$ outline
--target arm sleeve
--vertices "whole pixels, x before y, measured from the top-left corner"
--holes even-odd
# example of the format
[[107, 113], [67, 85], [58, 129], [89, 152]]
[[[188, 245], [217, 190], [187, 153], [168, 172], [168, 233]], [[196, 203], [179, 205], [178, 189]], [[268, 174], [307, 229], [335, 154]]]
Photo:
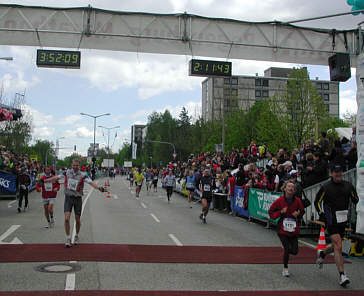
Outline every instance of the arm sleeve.
[[279, 200], [281, 199], [276, 199], [278, 200], [274, 201], [270, 208], [268, 212], [271, 219], [275, 220], [276, 219], [280, 217], [281, 216], [281, 212], [280, 212], [281, 210], [279, 204]]
[[351, 201], [355, 204], [357, 204], [359, 202], [359, 198], [357, 194], [356, 190], [354, 186], [352, 186], [351, 196], [349, 197], [351, 197]]
[[315, 199], [314, 204], [316, 210], [319, 214], [323, 212], [323, 210], [321, 206], [323, 201], [324, 201], [325, 195], [325, 191], [323, 186], [322, 186], [319, 191], [316, 195]]

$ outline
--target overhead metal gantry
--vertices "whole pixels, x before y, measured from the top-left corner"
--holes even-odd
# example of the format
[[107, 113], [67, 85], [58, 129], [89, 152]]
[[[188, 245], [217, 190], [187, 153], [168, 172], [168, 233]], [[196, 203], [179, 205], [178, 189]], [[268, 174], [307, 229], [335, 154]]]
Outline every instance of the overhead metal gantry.
[[350, 53], [352, 66], [356, 66], [356, 57], [362, 49], [362, 35], [360, 28], [342, 31], [301, 27], [279, 22], [247, 22], [228, 19], [211, 18], [188, 14], [163, 14], [109, 11], [90, 7], [72, 8], [56, 8], [0, 4], [0, 45], [9, 45], [72, 48], [85, 48], [92, 49], [181, 55], [214, 57], [228, 59], [244, 59], [306, 64], [327, 65], [329, 56], [335, 53]]

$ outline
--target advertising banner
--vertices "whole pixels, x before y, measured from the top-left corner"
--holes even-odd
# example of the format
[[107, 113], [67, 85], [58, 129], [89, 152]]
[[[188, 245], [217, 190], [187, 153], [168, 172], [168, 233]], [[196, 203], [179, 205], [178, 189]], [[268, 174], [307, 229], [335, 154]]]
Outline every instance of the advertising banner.
[[7, 192], [16, 193], [16, 182], [17, 176], [4, 171], [0, 171], [0, 191], [3, 192]]
[[269, 217], [268, 211], [271, 205], [275, 200], [279, 198], [281, 194], [273, 193], [271, 192], [258, 189], [251, 188], [249, 191], [249, 196], [248, 207], [249, 215], [258, 219], [263, 220], [269, 221], [275, 224], [277, 223], [278, 219], [272, 221]]
[[235, 186], [234, 195], [232, 202], [232, 211], [234, 214], [238, 214], [245, 217], [249, 217], [249, 213], [248, 209], [244, 209], [244, 202], [246, 198], [249, 198], [249, 196], [244, 196], [244, 189], [239, 186]]

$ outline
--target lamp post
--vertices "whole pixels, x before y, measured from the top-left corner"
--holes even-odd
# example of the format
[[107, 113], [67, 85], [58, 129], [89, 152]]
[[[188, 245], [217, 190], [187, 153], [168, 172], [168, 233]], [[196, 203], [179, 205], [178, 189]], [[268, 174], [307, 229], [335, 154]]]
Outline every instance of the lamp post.
[[108, 131], [108, 139], [107, 143], [108, 157], [108, 171], [109, 169], [109, 160], [110, 156], [109, 158], [110, 152], [109, 140], [110, 136], [110, 130], [120, 128], [120, 126], [110, 127], [98, 126], [101, 128], [107, 129]]
[[175, 159], [176, 154], [175, 145], [173, 143], [160, 141], [150, 140], [146, 140], [146, 142], [158, 143], [163, 144], [167, 144], [172, 146], [174, 150], [173, 156]]
[[55, 157], [56, 155], [54, 162], [54, 168], [56, 171], [57, 160], [59, 152], [59, 140], [64, 139], [66, 138], [64, 137], [60, 137], [56, 139], [56, 151], [55, 155], [56, 153]]
[[13, 59], [13, 57], [0, 57], [0, 60], [12, 61]]
[[[96, 155], [95, 154], [95, 141], [96, 125], [96, 120], [98, 117], [111, 115], [112, 114], [108, 113], [97, 115], [96, 116], [84, 113], [79, 113], [82, 115], [92, 117], [94, 120], [94, 130], [93, 153], [92, 161], [93, 163], [93, 171], [95, 172]], [[94, 178], [94, 174], [92, 174], [93, 180]]]

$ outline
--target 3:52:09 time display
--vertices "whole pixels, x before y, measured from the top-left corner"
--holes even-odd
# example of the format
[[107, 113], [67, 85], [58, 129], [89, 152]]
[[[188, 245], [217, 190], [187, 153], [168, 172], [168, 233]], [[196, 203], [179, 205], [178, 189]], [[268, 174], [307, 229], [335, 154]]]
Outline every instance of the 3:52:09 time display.
[[199, 60], [193, 59], [190, 61], [189, 68], [189, 75], [192, 76], [231, 76], [232, 74], [232, 63], [230, 62], [215, 61], [207, 60]]
[[46, 67], [67, 68], [71, 68], [80, 69], [81, 55], [80, 51], [65, 51], [53, 50], [49, 50], [37, 49], [37, 59], [36, 63], [38, 67]]

